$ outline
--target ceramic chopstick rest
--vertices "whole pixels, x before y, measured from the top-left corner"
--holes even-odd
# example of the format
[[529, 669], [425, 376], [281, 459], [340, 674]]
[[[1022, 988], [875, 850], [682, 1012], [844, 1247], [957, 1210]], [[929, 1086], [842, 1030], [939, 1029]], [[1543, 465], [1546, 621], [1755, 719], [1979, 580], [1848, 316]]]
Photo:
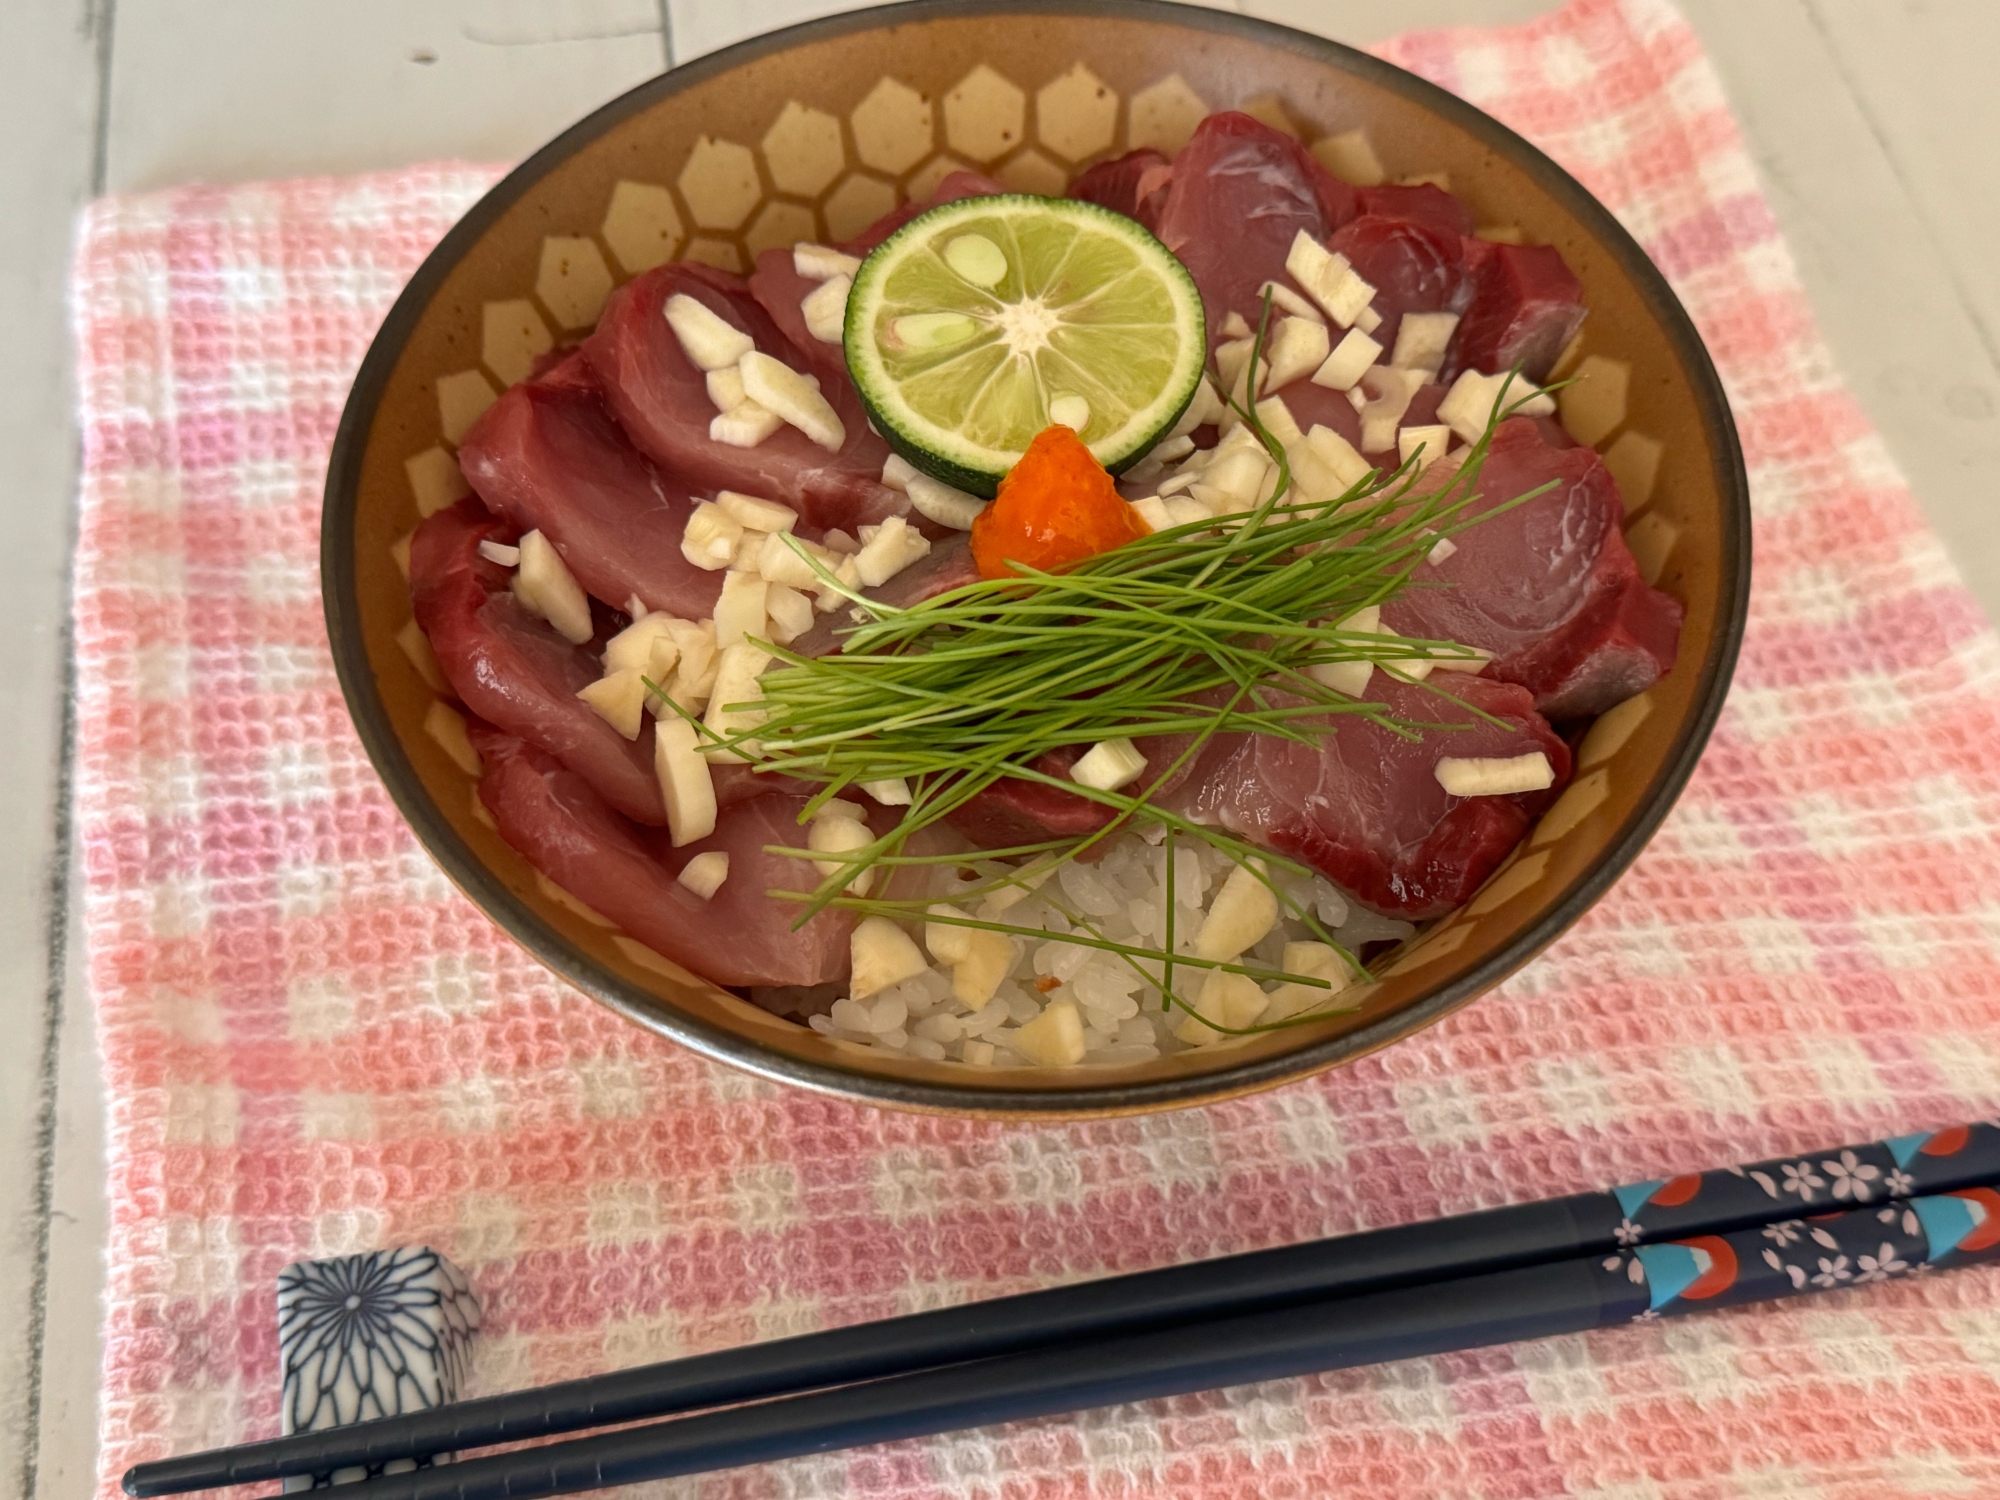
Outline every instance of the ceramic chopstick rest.
[[[458, 1399], [480, 1319], [479, 1303], [459, 1268], [429, 1247], [405, 1247], [288, 1265], [278, 1277], [277, 1305], [283, 1385], [283, 1433], [290, 1435], [434, 1407]], [[285, 1480], [285, 1492], [358, 1481], [373, 1475], [359, 1467]], [[402, 1459], [384, 1466], [387, 1473], [449, 1461], [448, 1453], [424, 1461]]]

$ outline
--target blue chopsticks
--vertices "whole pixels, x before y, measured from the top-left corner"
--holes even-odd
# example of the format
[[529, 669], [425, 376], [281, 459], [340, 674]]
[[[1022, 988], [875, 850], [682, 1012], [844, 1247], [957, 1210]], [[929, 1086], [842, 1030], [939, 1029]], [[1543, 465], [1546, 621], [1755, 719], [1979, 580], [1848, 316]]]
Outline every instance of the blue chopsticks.
[[1006, 1420], [1555, 1333], [1878, 1280], [2000, 1255], [2000, 1123], [1985, 1122], [1031, 1293], [678, 1360], [373, 1422], [139, 1465], [124, 1476], [128, 1494], [152, 1496], [386, 1462], [756, 1400], [765, 1403], [373, 1480], [370, 1499], [549, 1495]]

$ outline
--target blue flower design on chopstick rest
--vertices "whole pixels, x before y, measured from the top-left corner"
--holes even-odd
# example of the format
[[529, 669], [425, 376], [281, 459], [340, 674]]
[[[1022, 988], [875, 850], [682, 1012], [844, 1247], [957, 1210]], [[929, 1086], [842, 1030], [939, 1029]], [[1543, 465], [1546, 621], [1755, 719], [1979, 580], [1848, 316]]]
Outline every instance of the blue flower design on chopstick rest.
[[[432, 1248], [405, 1247], [286, 1266], [278, 1278], [277, 1303], [283, 1383], [283, 1431], [287, 1434], [320, 1430], [441, 1405], [458, 1397], [481, 1316], [478, 1303], [461, 1271]], [[286, 1481], [285, 1490], [323, 1487], [371, 1476], [358, 1469]], [[409, 1469], [419, 1465], [407, 1459], [391, 1467]]]
[[1630, 1184], [1611, 1191], [1623, 1218], [1611, 1231], [1620, 1247], [1672, 1239], [1700, 1228], [1737, 1221], [1748, 1225], [1768, 1218], [1775, 1203], [1802, 1213], [1837, 1211], [1919, 1194], [1953, 1190], [2000, 1176], [2000, 1122], [1986, 1121], [1846, 1148]]

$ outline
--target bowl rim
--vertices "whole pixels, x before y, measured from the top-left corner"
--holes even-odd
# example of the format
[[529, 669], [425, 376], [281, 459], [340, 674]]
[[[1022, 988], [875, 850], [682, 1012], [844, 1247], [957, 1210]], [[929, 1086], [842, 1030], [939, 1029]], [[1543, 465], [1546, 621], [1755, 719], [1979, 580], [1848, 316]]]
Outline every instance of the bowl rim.
[[[1429, 81], [1353, 47], [1247, 15], [1155, 0], [908, 0], [797, 24], [742, 41], [661, 73], [592, 111], [517, 165], [470, 207], [424, 258], [378, 328], [354, 378], [330, 451], [321, 522], [321, 584], [328, 641], [343, 699], [361, 742], [396, 807], [431, 857], [482, 912], [562, 979], [631, 1021], [717, 1062], [812, 1091], [904, 1110], [1002, 1118], [1056, 1119], [1114, 1116], [1214, 1103], [1291, 1082], [1355, 1060], [1431, 1025], [1519, 970], [1571, 926], [1629, 867], [1686, 787], [1720, 714], [1747, 625], [1752, 536], [1747, 469], [1723, 385], [1692, 320], [1658, 268], [1615, 216], [1562, 167], [1501, 121]], [[353, 531], [363, 454], [384, 390], [410, 335], [447, 276], [501, 213], [585, 144], [665, 98], [757, 59], [805, 43], [904, 23], [998, 14], [1067, 15], [1151, 21], [1278, 46], [1399, 94], [1486, 142], [1556, 199], [1625, 271], [1679, 358], [1713, 450], [1713, 472], [1724, 506], [1718, 624], [1689, 712], [1650, 789], [1575, 888], [1510, 943], [1420, 1001], [1362, 1027], [1304, 1048], [1205, 1073], [1139, 1082], [999, 1089], [873, 1074], [790, 1056], [684, 1011], [671, 1010], [570, 945], [473, 853], [425, 790], [392, 726], [369, 663], [357, 599]]]

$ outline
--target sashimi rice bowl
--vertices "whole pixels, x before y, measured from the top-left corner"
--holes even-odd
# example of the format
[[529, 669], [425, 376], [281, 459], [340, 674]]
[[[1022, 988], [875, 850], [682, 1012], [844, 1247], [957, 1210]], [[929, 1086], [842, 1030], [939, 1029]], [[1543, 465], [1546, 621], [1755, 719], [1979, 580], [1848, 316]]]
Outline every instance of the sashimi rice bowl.
[[[1569, 255], [1374, 125], [1316, 134], [1275, 102], [1201, 110], [1143, 141], [1136, 99], [1125, 136], [1042, 181], [994, 161], [944, 162], [867, 220], [830, 199], [755, 243], [636, 235], [648, 204], [702, 221], [701, 138], [669, 197], [626, 152], [602, 234], [626, 276], [563, 317], [560, 301], [589, 279], [543, 252], [532, 329], [496, 360], [490, 301], [485, 362], [512, 380], [466, 399], [435, 383], [445, 439], [405, 461], [420, 520], [386, 547], [408, 600], [395, 645], [430, 693], [420, 721], [432, 775], [469, 777], [454, 834], [512, 852], [510, 884], [631, 977], [701, 988], [731, 1024], [781, 1053], [991, 1092], [1220, 1067], [1357, 1027], [1438, 948], [1543, 878], [1554, 840], [1605, 801], [1606, 764], [1654, 710], [1683, 653], [1689, 591], [1668, 564], [1678, 529], [1644, 525], [1666, 447], [1629, 420], [1630, 391], [1657, 376], [1591, 342], [1593, 302]], [[764, 169], [782, 189], [796, 167], [771, 126]]]

